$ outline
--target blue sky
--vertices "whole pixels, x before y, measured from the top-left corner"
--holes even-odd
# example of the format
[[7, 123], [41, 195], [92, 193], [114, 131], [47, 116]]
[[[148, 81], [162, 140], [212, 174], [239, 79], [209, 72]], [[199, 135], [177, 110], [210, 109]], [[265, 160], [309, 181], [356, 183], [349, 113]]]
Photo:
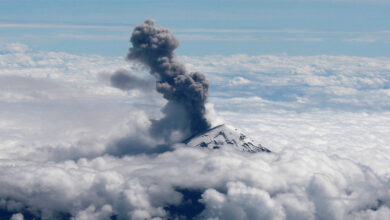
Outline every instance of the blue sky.
[[263, 54], [316, 55], [322, 54], [377, 57], [390, 55], [390, 1], [306, 0], [253, 1], [249, 0], [235, 1], [154, 1], [150, 0], [136, 1], [99, 1], [82, 0], [37, 1], [25, 0], [17, 1], [1, 0], [0, 5], [0, 43], [20, 42], [34, 49], [53, 51], [63, 51], [78, 54], [96, 54], [114, 56], [123, 56], [129, 46], [128, 41], [132, 28], [147, 18], [156, 18], [157, 24], [169, 27], [181, 41], [179, 54], [192, 56], [242, 54], [258, 55]]

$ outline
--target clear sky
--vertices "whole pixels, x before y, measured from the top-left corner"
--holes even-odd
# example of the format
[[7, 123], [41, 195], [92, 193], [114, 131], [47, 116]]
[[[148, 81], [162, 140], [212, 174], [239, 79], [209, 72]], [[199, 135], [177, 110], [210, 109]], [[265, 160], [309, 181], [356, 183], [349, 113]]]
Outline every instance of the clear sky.
[[128, 41], [132, 28], [147, 18], [155, 18], [158, 25], [169, 27], [182, 42], [178, 52], [183, 55], [215, 55], [244, 54], [254, 55], [267, 54], [309, 55], [325, 54], [330, 55], [367, 56], [371, 57], [390, 56], [390, 1], [348, 0], [270, 0], [262, 1], [242, 0], [238, 1], [222, 0], [208, 1], [204, 0], [194, 1], [158, 1], [146, 0], [138, 1], [104, 0], [90, 1], [60, 0], [56, 1], [28, 0], [13, 1], [9, 0], [0, 0], [0, 43], [20, 42], [34, 49], [53, 51], [62, 51], [78, 54], [96, 54], [114, 56], [123, 56], [130, 45]]

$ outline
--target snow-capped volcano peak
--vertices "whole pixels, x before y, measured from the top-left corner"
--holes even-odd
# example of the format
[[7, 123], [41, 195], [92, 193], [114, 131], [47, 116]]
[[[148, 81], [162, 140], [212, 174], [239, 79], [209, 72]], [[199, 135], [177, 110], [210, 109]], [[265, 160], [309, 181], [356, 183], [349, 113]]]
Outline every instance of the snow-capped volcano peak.
[[271, 152], [270, 150], [264, 147], [260, 144], [255, 144], [253, 140], [248, 139], [244, 134], [237, 131], [237, 129], [232, 129], [227, 126], [223, 124], [218, 126], [214, 127], [203, 133], [198, 134], [187, 139], [183, 142], [188, 146], [193, 147], [200, 147], [212, 149], [217, 149], [231, 147], [241, 151], [250, 152]]

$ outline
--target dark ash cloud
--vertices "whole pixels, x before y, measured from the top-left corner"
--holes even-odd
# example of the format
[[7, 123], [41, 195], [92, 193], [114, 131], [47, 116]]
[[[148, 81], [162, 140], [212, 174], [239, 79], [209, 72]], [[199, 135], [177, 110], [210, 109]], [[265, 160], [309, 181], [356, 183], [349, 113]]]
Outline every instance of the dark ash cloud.
[[136, 89], [144, 91], [150, 91], [153, 87], [154, 82], [150, 80], [139, 77], [135, 75], [131, 72], [126, 70], [117, 70], [114, 74], [110, 76], [110, 82], [113, 87], [126, 91]]
[[154, 21], [149, 19], [140, 25], [136, 26], [131, 37], [132, 48], [130, 48], [127, 56], [128, 60], [141, 62], [149, 68], [151, 73], [156, 79], [156, 90], [168, 101], [167, 105], [163, 108], [164, 118], [152, 121], [151, 132], [155, 137], [162, 137], [170, 139], [172, 134], [178, 131], [182, 132], [184, 136], [204, 131], [208, 129], [210, 125], [205, 116], [205, 104], [207, 100], [209, 84], [203, 74], [197, 72], [193, 73], [187, 73], [184, 65], [179, 62], [174, 51], [179, 45], [179, 41], [174, 36], [167, 28], [155, 26]]

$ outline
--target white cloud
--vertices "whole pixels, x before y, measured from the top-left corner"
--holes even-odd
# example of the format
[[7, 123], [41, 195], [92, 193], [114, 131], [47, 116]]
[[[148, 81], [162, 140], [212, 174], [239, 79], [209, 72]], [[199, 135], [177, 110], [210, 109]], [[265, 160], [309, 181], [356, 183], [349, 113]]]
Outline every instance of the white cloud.
[[9, 44], [4, 44], [0, 46], [0, 51], [14, 53], [23, 53], [29, 50], [28, 46], [20, 43], [11, 43]]
[[[226, 56], [182, 57], [188, 68], [196, 68], [206, 73], [213, 83], [216, 99], [221, 99], [221, 105], [228, 105], [229, 99], [239, 96], [257, 96], [269, 101], [280, 108], [300, 110], [305, 109], [322, 109], [361, 110], [372, 111], [389, 109], [390, 100], [383, 95], [383, 89], [387, 89], [390, 85], [390, 67], [388, 58], [378, 58], [335, 56], [309, 56], [303, 57], [299, 56], [273, 55], [252, 56], [242, 55]], [[229, 89], [226, 82], [232, 82], [234, 77], [250, 78], [252, 82], [243, 89], [237, 90], [231, 90], [223, 96], [224, 91]], [[235, 107], [245, 106], [252, 103], [244, 103]], [[307, 100], [299, 103], [298, 100]]]
[[24, 220], [24, 216], [20, 213], [15, 213], [17, 214], [13, 214], [10, 220]]
[[206, 204], [206, 209], [201, 215], [205, 215], [205, 218], [229, 219], [233, 220], [248, 219], [268, 219], [272, 220], [285, 219], [285, 215], [282, 205], [274, 201], [266, 191], [256, 188], [247, 186], [240, 182], [231, 182], [227, 184], [228, 191], [226, 195], [218, 192], [214, 189], [207, 189], [202, 196], [202, 202]]
[[[145, 70], [136, 65], [127, 63], [121, 58], [94, 56], [79, 56], [63, 53], [4, 49], [0, 55], [0, 195], [0, 213], [12, 219], [23, 219], [33, 215], [48, 219], [71, 218], [75, 220], [108, 219], [113, 215], [120, 219], [167, 219], [180, 216], [188, 203], [199, 208], [199, 218], [235, 219], [386, 219], [390, 212], [389, 178], [390, 154], [390, 114], [387, 108], [390, 65], [388, 58], [338, 57], [326, 56], [301, 57], [279, 56], [248, 56], [244, 55], [199, 57], [182, 57], [190, 71], [204, 71], [213, 86], [208, 111], [215, 124], [224, 121], [237, 127], [274, 152], [270, 154], [249, 154], [228, 150], [191, 149], [179, 144], [171, 151], [153, 155], [140, 154], [117, 157], [106, 154], [112, 142], [124, 137], [139, 137], [142, 143], [149, 142], [141, 134], [148, 129], [148, 116], [159, 117], [159, 109], [164, 103], [158, 94], [128, 93], [111, 88], [97, 76], [102, 72], [112, 72], [120, 68], [131, 69], [137, 74], [145, 74]], [[252, 80], [243, 87], [228, 85], [234, 77]], [[199, 198], [191, 201], [191, 197]]]
[[234, 78], [229, 81], [229, 85], [233, 86], [238, 85], [243, 85], [251, 83], [249, 82], [251, 81], [247, 79], [242, 77], [236, 77]]

